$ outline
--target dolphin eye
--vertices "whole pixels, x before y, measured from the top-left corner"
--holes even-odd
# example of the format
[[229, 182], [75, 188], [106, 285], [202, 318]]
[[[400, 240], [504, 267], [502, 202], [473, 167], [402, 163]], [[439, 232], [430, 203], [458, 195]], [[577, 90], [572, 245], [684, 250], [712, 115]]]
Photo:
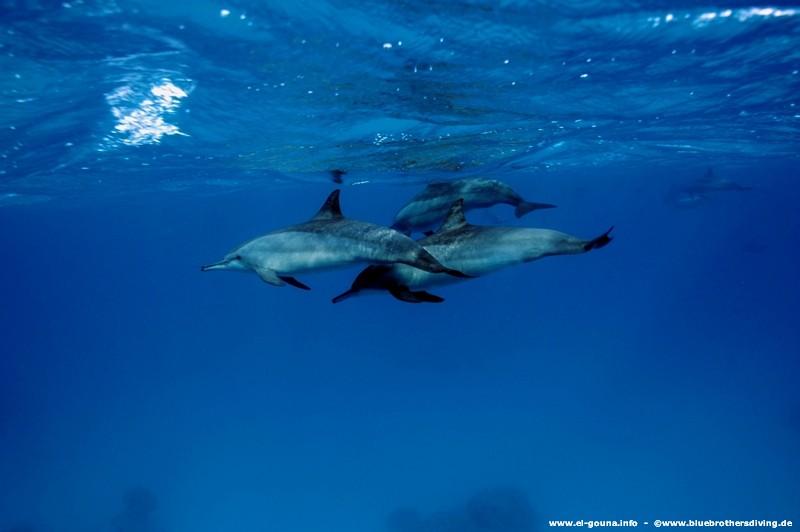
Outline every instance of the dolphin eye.
[[236, 255], [234, 259], [235, 260], [241, 260], [241, 255]]

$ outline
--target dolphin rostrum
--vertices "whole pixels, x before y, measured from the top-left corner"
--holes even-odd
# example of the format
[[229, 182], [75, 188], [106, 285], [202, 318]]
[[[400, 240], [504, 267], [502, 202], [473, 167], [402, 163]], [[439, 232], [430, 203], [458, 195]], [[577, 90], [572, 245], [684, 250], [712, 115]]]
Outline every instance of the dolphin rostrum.
[[264, 282], [277, 286], [291, 285], [308, 291], [309, 287], [292, 277], [296, 273], [326, 270], [355, 263], [387, 264], [399, 263], [428, 271], [458, 276], [465, 276], [460, 272], [444, 267], [419, 244], [410, 238], [390, 228], [345, 218], [340, 209], [339, 198], [340, 190], [333, 191], [317, 214], [308, 222], [279, 229], [255, 238], [235, 248], [219, 262], [203, 266], [201, 271], [220, 270], [254, 271]]
[[524, 199], [508, 185], [500, 181], [484, 178], [469, 178], [431, 184], [410, 200], [396, 215], [392, 227], [406, 234], [416, 231], [422, 232], [436, 228], [442, 223], [454, 201], [464, 199], [464, 210], [488, 207], [498, 204], [508, 204], [515, 207], [515, 214], [517, 219], [534, 210], [557, 207], [555, 205], [529, 202]]
[[[454, 203], [446, 220], [439, 231], [418, 241], [443, 264], [463, 272], [469, 277], [479, 277], [516, 264], [530, 262], [547, 256], [584, 253], [607, 245], [614, 238], [608, 235], [614, 226], [601, 235], [591, 240], [583, 240], [558, 231], [532, 228], [475, 226], [467, 223], [463, 210], [463, 199]], [[429, 293], [425, 289], [457, 280], [439, 274], [425, 272], [399, 264], [369, 266], [358, 275], [349, 290], [334, 298], [332, 302], [337, 303], [364, 290], [386, 290], [399, 300], [413, 303], [426, 302], [442, 302], [442, 298]]]

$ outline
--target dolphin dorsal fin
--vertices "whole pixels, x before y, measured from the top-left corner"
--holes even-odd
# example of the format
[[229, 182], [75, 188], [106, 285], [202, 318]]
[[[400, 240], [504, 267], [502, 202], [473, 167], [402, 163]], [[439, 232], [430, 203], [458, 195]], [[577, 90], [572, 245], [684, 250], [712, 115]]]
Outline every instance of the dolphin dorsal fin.
[[467, 225], [467, 221], [465, 217], [463, 207], [465, 199], [461, 198], [454, 202], [444, 222], [437, 232], [449, 231], [459, 229]]
[[318, 212], [312, 219], [313, 221], [324, 220], [329, 220], [340, 219], [344, 217], [341, 211], [339, 200], [340, 193], [340, 189], [335, 189], [328, 197], [323, 205]]

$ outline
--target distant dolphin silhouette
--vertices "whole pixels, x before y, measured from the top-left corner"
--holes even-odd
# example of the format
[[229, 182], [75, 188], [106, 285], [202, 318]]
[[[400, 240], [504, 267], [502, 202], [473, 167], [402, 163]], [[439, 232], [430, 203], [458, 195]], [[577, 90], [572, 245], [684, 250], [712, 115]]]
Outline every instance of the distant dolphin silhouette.
[[698, 179], [688, 184], [683, 190], [685, 192], [700, 194], [708, 192], [731, 191], [744, 191], [749, 190], [753, 187], [744, 186], [729, 179], [716, 177], [711, 167], [706, 172], [703, 178]]
[[431, 184], [413, 198], [396, 214], [392, 228], [407, 234], [417, 231], [422, 232], [436, 228], [442, 223], [454, 201], [460, 198], [464, 200], [464, 210], [488, 207], [498, 204], [508, 204], [515, 207], [515, 215], [519, 218], [536, 209], [556, 208], [553, 204], [535, 203], [526, 201], [508, 185], [500, 181], [484, 178], [468, 178]]
[[310, 288], [291, 276], [296, 273], [326, 270], [355, 263], [400, 263], [432, 272], [463, 276], [461, 272], [444, 267], [415, 241], [390, 228], [345, 218], [340, 210], [339, 199], [340, 190], [333, 191], [317, 214], [308, 222], [279, 229], [253, 239], [237, 247], [225, 256], [224, 260], [201, 267], [202, 271], [223, 270], [254, 271], [264, 282], [277, 286], [290, 285], [307, 290]]
[[[418, 241], [445, 266], [455, 268], [471, 277], [479, 277], [516, 264], [530, 262], [547, 256], [583, 253], [606, 246], [614, 238], [608, 235], [613, 227], [600, 236], [590, 240], [582, 240], [561, 232], [545, 229], [477, 226], [468, 224], [463, 213], [463, 200], [458, 200], [453, 205], [445, 222], [438, 232]], [[334, 298], [332, 302], [337, 303], [364, 290], [387, 290], [398, 300], [414, 303], [444, 301], [441, 297], [429, 293], [425, 289], [457, 280], [439, 274], [425, 272], [400, 264], [369, 266], [358, 275], [350, 289]]]
[[719, 178], [714, 174], [713, 169], [709, 168], [703, 177], [695, 180], [681, 187], [672, 187], [667, 196], [667, 201], [677, 207], [694, 207], [711, 200], [714, 193], [732, 191], [744, 191], [751, 190], [752, 187], [744, 186], [729, 179]]
[[677, 189], [673, 188], [667, 195], [667, 201], [676, 207], [683, 208], [692, 208], [711, 200], [711, 198], [706, 194], [688, 191], [683, 189]]

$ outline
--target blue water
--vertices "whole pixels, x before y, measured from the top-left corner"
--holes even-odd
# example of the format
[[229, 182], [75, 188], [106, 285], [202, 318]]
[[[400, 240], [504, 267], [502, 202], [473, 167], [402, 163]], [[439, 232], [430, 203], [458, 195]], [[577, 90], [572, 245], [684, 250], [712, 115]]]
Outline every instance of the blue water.
[[[550, 520], [634, 520], [649, 529], [655, 520], [800, 520], [800, 252], [796, 251], [800, 226], [800, 5], [634, 1], [490, 2], [226, 1], [1, 1], [0, 11], [0, 531], [72, 532], [337, 531], [444, 532], [548, 530]], [[545, 227], [592, 239], [614, 224], [614, 242], [587, 255], [550, 258], [436, 290], [445, 303], [411, 305], [377, 294], [332, 305], [329, 298], [347, 289], [360, 268], [297, 276], [313, 290], [268, 286], [253, 275], [199, 271], [254, 235], [309, 219], [336, 186], [347, 217], [389, 225], [395, 212], [428, 182], [475, 176], [504, 180], [529, 200], [559, 205], [518, 219], [507, 205], [467, 214], [475, 224]], [[708, 170], [746, 190], [685, 194]], [[331, 170], [345, 170], [341, 184], [332, 183]]]

